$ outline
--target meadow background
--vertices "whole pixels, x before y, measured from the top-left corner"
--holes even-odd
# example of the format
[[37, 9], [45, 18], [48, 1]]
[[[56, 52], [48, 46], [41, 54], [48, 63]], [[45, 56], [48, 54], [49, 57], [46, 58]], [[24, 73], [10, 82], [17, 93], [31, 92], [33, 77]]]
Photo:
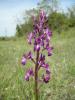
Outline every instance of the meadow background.
[[[28, 32], [32, 30], [32, 26], [31, 15], [33, 14], [37, 16], [38, 16], [38, 12], [41, 8], [45, 10], [48, 15], [48, 22], [49, 26], [53, 32], [52, 40], [52, 44], [54, 47], [53, 53], [52, 57], [47, 58], [48, 63], [50, 64], [51, 74], [51, 79], [49, 83], [47, 84], [41, 84], [40, 82], [39, 100], [75, 100], [75, 6], [73, 5], [72, 7], [68, 8], [66, 9], [68, 9], [66, 13], [63, 12], [65, 11], [59, 12], [58, 11], [58, 3], [54, 1], [58, 1], [56, 0], [52, 0], [55, 2], [49, 2], [52, 3], [51, 5], [48, 5], [50, 3], [43, 0], [37, 5], [37, 8], [26, 11], [26, 16], [24, 16], [24, 22], [22, 23], [17, 24], [16, 28], [16, 32], [14, 37], [0, 37], [0, 100], [35, 100], [34, 97], [34, 83], [31, 78], [30, 82], [26, 82], [24, 79], [24, 76], [27, 68], [33, 66], [34, 68], [34, 65], [30, 62], [29, 61], [25, 67], [24, 68], [21, 64], [21, 60], [23, 53], [28, 52], [26, 51], [32, 50], [32, 48], [27, 42], [27, 38]], [[52, 5], [53, 4], [53, 7]], [[42, 74], [42, 71], [41, 72]]]

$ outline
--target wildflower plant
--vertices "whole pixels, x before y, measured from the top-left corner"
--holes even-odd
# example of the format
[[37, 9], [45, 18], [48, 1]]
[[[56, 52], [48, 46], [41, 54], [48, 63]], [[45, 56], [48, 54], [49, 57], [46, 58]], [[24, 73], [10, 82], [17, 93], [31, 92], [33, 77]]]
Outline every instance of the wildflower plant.
[[[47, 83], [48, 83], [50, 79], [50, 75], [51, 73], [49, 68], [49, 64], [47, 62], [46, 64], [45, 58], [46, 60], [45, 54], [44, 56], [43, 51], [47, 50], [45, 51], [47, 51], [47, 55], [50, 56], [52, 55], [52, 51], [53, 47], [52, 47], [50, 42], [52, 34], [51, 30], [49, 28], [47, 22], [48, 24], [48, 19], [44, 11], [41, 10], [39, 14], [39, 17], [38, 18], [34, 17], [33, 18], [33, 30], [28, 36], [28, 43], [31, 45], [33, 45], [33, 50], [35, 53], [35, 57], [33, 57], [33, 55], [31, 51], [30, 51], [27, 53], [23, 55], [21, 63], [23, 64], [21, 65], [26, 65], [26, 64], [29, 59], [35, 64], [34, 68], [29, 68], [26, 73], [25, 76], [25, 80], [28, 81], [29, 81], [30, 77], [33, 77], [35, 82], [35, 100], [38, 100], [38, 86], [39, 80], [42, 82]], [[45, 70], [45, 75], [44, 73], [41, 77], [41, 79], [39, 78], [38, 73], [41, 68]]]

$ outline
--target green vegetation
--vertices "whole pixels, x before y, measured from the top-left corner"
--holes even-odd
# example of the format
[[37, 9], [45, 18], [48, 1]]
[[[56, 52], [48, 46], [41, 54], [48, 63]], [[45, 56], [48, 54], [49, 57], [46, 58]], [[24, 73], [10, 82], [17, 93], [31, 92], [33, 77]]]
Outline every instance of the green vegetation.
[[[58, 0], [41, 0], [39, 4], [36, 9], [32, 9], [26, 12], [26, 17], [24, 21], [25, 22], [21, 24], [19, 23], [16, 27], [16, 36], [14, 37], [9, 38], [7, 37], [0, 37], [0, 100], [35, 100], [34, 97], [34, 83], [31, 78], [30, 82], [26, 82], [24, 79], [24, 76], [27, 68], [32, 66], [34, 67], [31, 62], [27, 63], [27, 66], [23, 67], [21, 64], [21, 58], [23, 53], [28, 51], [31, 49], [32, 51], [32, 49], [29, 44], [28, 46], [27, 39], [27, 33], [28, 33], [32, 30], [32, 26], [31, 15], [35, 15], [38, 16], [38, 12], [41, 8], [45, 10], [47, 12], [48, 16], [48, 22], [49, 26], [53, 31], [54, 29], [52, 41], [54, 48], [53, 52], [53, 56], [51, 58], [47, 58], [48, 63], [50, 63], [51, 73], [51, 79], [49, 83], [48, 84], [44, 84], [40, 83], [40, 87], [38, 88], [41, 88], [39, 92], [39, 100], [75, 100], [75, 6], [73, 6], [70, 8], [69, 8], [67, 13], [61, 12], [63, 13], [58, 12]], [[51, 1], [50, 4], [46, 1]]]
[[[54, 46], [53, 56], [49, 59], [46, 60], [50, 63], [51, 73], [51, 79], [49, 83], [47, 84], [42, 84], [40, 83], [41, 86], [39, 87], [41, 88], [39, 92], [40, 92], [39, 100], [75, 100], [75, 29], [73, 28], [70, 29], [62, 31], [62, 32], [60, 35], [55, 32], [54, 33], [52, 40], [52, 42]], [[5, 41], [1, 40], [0, 41], [0, 100], [34, 100], [34, 92], [33, 87], [34, 89], [34, 84], [32, 80], [29, 80], [32, 82], [26, 82], [24, 79], [24, 75], [27, 68], [33, 66], [32, 63], [29, 62], [26, 67], [21, 66], [21, 58], [23, 53], [32, 49], [27, 43], [26, 38], [27, 37], [22, 37], [24, 38], [16, 38], [15, 42], [14, 40]]]
[[33, 26], [31, 15], [32, 17], [33, 15], [38, 17], [38, 13], [40, 9], [42, 9], [47, 13], [48, 17], [48, 22], [49, 26], [52, 30], [56, 30], [60, 35], [64, 29], [65, 30], [66, 30], [70, 28], [75, 28], [75, 5], [73, 5], [69, 8], [67, 8], [67, 12], [64, 12], [63, 9], [60, 13], [58, 10], [59, 10], [59, 0], [41, 0], [35, 9], [31, 9], [26, 11], [24, 18], [24, 22], [21, 24], [20, 22], [19, 25], [16, 26], [16, 35], [17, 37], [21, 37], [26, 35], [32, 30], [32, 26]]

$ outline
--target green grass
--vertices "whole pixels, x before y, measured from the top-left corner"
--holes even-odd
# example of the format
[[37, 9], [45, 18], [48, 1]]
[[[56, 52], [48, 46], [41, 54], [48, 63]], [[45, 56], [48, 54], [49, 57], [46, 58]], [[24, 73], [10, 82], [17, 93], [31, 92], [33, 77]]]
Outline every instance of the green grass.
[[[63, 31], [61, 35], [54, 35], [52, 39], [52, 41], [54, 48], [53, 52], [53, 56], [49, 58], [47, 58], [48, 63], [49, 62], [51, 70], [51, 79], [49, 83], [47, 84], [41, 84], [40, 82], [39, 100], [75, 100], [75, 29], [71, 29], [69, 30], [64, 32]], [[31, 49], [32, 51], [32, 49], [27, 43], [26, 39], [22, 38], [24, 39], [20, 38], [22, 39], [18, 39], [15, 41], [12, 40], [8, 41], [0, 41], [0, 100], [35, 100], [34, 97], [34, 83], [31, 78], [30, 82], [26, 82], [24, 79], [24, 75], [25, 73], [27, 68], [32, 66], [33, 67], [35, 66], [31, 63], [29, 61], [25, 67], [24, 67], [20, 64], [23, 53], [28, 51]]]

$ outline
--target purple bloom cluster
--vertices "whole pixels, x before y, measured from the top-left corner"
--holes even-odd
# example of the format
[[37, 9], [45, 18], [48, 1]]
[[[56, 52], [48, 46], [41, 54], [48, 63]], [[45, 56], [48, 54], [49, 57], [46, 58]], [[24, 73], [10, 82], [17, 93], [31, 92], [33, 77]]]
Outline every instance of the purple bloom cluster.
[[32, 68], [30, 68], [27, 72], [25, 76], [25, 80], [29, 81], [30, 76], [34, 76], [34, 73]]
[[29, 59], [33, 59], [31, 51], [28, 53], [23, 55], [21, 63], [23, 64], [21, 65], [25, 65], [28, 58]]
[[[50, 79], [50, 72], [49, 65], [45, 62], [45, 58], [46, 58], [44, 54], [43, 53], [44, 50], [46, 50], [48, 54], [48, 56], [51, 56], [52, 54], [53, 47], [51, 46], [50, 41], [52, 34], [52, 33], [47, 24], [48, 20], [44, 11], [40, 11], [39, 18], [33, 17], [33, 22], [34, 20], [33, 25], [33, 30], [28, 36], [28, 42], [31, 46], [33, 43], [34, 49], [33, 48], [34, 52], [39, 52], [39, 57], [38, 62], [34, 62], [36, 61], [32, 58], [34, 58], [32, 55], [31, 51], [28, 53], [23, 55], [22, 60], [21, 64], [22, 63], [24, 66], [29, 58], [30, 59], [36, 64], [38, 63], [38, 68], [37, 68], [39, 72], [40, 68], [44, 68], [46, 72], [44, 76], [43, 74], [42, 80], [43, 82], [48, 83]], [[35, 74], [33, 73], [35, 73], [33, 69], [31, 67], [27, 72], [25, 76], [25, 80], [29, 81], [30, 76], [36, 77], [35, 76]]]

